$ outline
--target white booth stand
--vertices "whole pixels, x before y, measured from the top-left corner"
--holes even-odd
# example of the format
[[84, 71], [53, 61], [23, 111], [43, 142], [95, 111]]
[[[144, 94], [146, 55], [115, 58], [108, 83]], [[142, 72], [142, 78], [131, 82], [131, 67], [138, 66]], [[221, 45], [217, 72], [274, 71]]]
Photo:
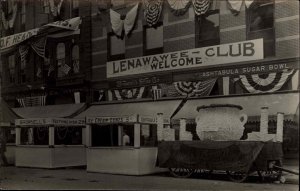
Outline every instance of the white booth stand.
[[[15, 119], [16, 131], [16, 138], [15, 165], [18, 167], [26, 167], [49, 168], [58, 168], [65, 167], [82, 166], [86, 165], [86, 150], [84, 145], [85, 139], [84, 129], [85, 125], [85, 119], [49, 118], [34, 118], [30, 119]], [[79, 139], [79, 144], [64, 145], [60, 143], [56, 144], [57, 138], [59, 128], [67, 129], [68, 127], [72, 128], [76, 128], [76, 134], [81, 137], [77, 138], [77, 143]], [[33, 135], [39, 133], [38, 137], [39, 136], [44, 138], [42, 142], [38, 142]], [[27, 132], [27, 138], [25, 142], [20, 138], [24, 136], [24, 132]], [[81, 131], [81, 135], [77, 131]]]
[[[162, 120], [162, 114], [160, 118], [135, 115], [130, 116], [108, 117], [86, 117], [86, 128], [87, 162], [87, 172], [96, 172], [116, 174], [137, 175], [142, 175], [165, 171], [166, 169], [156, 167], [157, 151], [157, 140], [160, 139], [162, 130], [164, 123], [170, 123], [166, 120]], [[126, 146], [126, 138], [123, 137], [125, 131], [129, 138], [130, 144]]]

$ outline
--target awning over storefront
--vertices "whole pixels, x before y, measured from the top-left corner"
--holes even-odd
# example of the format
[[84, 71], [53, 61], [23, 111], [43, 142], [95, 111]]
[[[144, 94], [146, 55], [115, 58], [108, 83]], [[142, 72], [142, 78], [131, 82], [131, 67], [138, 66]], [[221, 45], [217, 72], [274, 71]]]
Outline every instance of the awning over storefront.
[[245, 96], [233, 97], [229, 97], [206, 99], [198, 99], [188, 100], [187, 102], [174, 118], [195, 118], [198, 113], [196, 110], [198, 106], [208, 105], [213, 104], [230, 104], [239, 105], [243, 107], [242, 113], [244, 113], [250, 116], [260, 116], [261, 107], [268, 107], [269, 115], [275, 115], [279, 112], [283, 112], [286, 115], [292, 115], [296, 114], [297, 107], [299, 103], [299, 93], [286, 93], [284, 94], [277, 94], [259, 95]]
[[2, 99], [0, 99], [0, 127], [3, 126], [10, 126], [13, 122], [14, 124], [15, 119], [19, 118], [19, 116], [13, 111], [12, 110], [6, 102]]
[[28, 118], [57, 118], [72, 117], [76, 115], [80, 112], [84, 111], [85, 108], [86, 110], [86, 106], [83, 102], [79, 104], [70, 104], [54, 105], [42, 106], [34, 107], [14, 108], [13, 107], [13, 111], [19, 115], [20, 117], [25, 119]]
[[[295, 115], [296, 113], [299, 101], [299, 97], [298, 93], [286, 93], [284, 94], [275, 94], [257, 95], [253, 95], [234, 97], [224, 97], [204, 99], [189, 99], [186, 103], [181, 109], [173, 118], [174, 119], [186, 118], [187, 119], [194, 119], [199, 114], [196, 110], [198, 106], [208, 105], [213, 104], [232, 104], [239, 105], [243, 107], [242, 113], [244, 113], [250, 116], [260, 116], [261, 111], [261, 107], [269, 107], [269, 115], [275, 115], [279, 112], [282, 112], [286, 115]], [[75, 117], [76, 118], [92, 117], [103, 116], [114, 116], [133, 115], [135, 114], [149, 116], [155, 116], [159, 113], [163, 113], [165, 118], [169, 118], [180, 104], [181, 100], [162, 100], [155, 102], [147, 102], [125, 103], [113, 104], [97, 105], [93, 105], [89, 108]]]
[[106, 116], [126, 116], [138, 114], [138, 115], [156, 117], [158, 112], [159, 113], [163, 113], [164, 117], [165, 118], [169, 118], [180, 103], [180, 100], [171, 100], [167, 101], [147, 102], [125, 103], [116, 104], [98, 105], [94, 105], [89, 108], [74, 118], [78, 118], [91, 117]]

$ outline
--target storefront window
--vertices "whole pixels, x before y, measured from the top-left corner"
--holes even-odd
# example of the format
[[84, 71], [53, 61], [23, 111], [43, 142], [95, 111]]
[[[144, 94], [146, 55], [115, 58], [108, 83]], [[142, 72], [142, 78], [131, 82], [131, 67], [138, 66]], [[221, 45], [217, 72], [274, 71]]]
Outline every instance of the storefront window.
[[125, 38], [119, 38], [113, 33], [109, 33], [108, 36], [108, 60], [111, 60], [109, 61], [124, 59], [125, 57]]
[[152, 147], [157, 146], [157, 125], [146, 124], [142, 124], [141, 127], [141, 131], [140, 146], [143, 147]]
[[196, 33], [195, 31], [196, 41], [196, 47], [204, 47], [209, 46], [216, 45], [220, 44], [220, 40], [219, 15], [219, 10], [208, 11], [205, 15], [196, 16], [195, 21], [195, 27]]
[[81, 145], [82, 143], [82, 128], [80, 127], [55, 127], [55, 145]]
[[66, 51], [65, 44], [63, 43], [59, 43], [56, 50], [57, 52], [56, 56], [57, 66], [57, 76], [60, 78], [68, 75], [71, 69], [71, 68], [66, 62]]
[[72, 13], [72, 19], [74, 17], [78, 17], [79, 15], [79, 0], [72, 0], [72, 11], [71, 9]]
[[249, 40], [263, 38], [264, 42], [264, 53], [265, 57], [275, 56], [275, 41], [274, 20], [274, 0], [261, 0], [259, 1], [255, 1], [251, 7], [246, 11], [247, 15], [247, 40]]
[[163, 25], [162, 23], [158, 23], [156, 27], [149, 27], [148, 25], [144, 26], [144, 55], [150, 55], [163, 53]]

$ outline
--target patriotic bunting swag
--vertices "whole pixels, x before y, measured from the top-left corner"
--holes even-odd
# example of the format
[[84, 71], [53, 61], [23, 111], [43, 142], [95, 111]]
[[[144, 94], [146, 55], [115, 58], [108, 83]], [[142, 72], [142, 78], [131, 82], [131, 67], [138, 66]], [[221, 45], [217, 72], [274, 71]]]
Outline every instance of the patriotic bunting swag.
[[27, 63], [26, 58], [28, 54], [29, 47], [25, 45], [21, 45], [20, 47], [19, 45], [19, 51], [21, 63], [22, 66], [26, 66], [26, 61]]
[[134, 26], [138, 10], [138, 8], [139, 4], [137, 3], [125, 16], [124, 20], [122, 15], [120, 14], [111, 9], [110, 10], [110, 17], [111, 21], [112, 29], [115, 34], [120, 37], [122, 36], [123, 28], [124, 28], [125, 34], [127, 37], [132, 30]]
[[137, 88], [129, 89], [117, 90], [113, 90], [111, 91], [113, 96], [114, 101], [115, 100], [119, 100], [134, 99], [138, 99], [142, 98], [145, 91], [145, 87], [141, 87]]
[[227, 0], [229, 8], [233, 13], [235, 15], [239, 14], [241, 7], [243, 3], [243, 1], [245, 2], [245, 6], [248, 8], [250, 7], [254, 0]]
[[18, 2], [14, 0], [9, 0], [7, 1], [1, 1], [2, 10], [1, 8], [0, 11], [2, 23], [2, 25], [6, 31], [9, 28], [13, 28], [17, 14], [18, 8]]
[[44, 37], [37, 39], [38, 40], [32, 42], [31, 45], [32, 49], [40, 56], [44, 58], [45, 58], [45, 50], [46, 40], [47, 38], [45, 37]]
[[187, 96], [192, 97], [206, 96], [209, 95], [216, 81], [216, 78], [212, 79], [206, 80], [205, 81], [191, 82], [175, 82], [174, 84], [175, 88], [179, 94]]
[[162, 10], [162, 0], [143, 0], [145, 9], [144, 11], [144, 15], [146, 22], [150, 27], [156, 25], [159, 20]]
[[192, 0], [192, 1], [194, 8], [195, 14], [199, 16], [199, 15], [203, 15], [204, 14], [209, 10], [211, 2], [211, 0]]
[[264, 74], [243, 75], [240, 75], [241, 82], [244, 88], [251, 93], [273, 92], [274, 92], [282, 88], [282, 87], [294, 73], [294, 69], [290, 71], [285, 71], [276, 73]]
[[188, 9], [190, 5], [190, 0], [168, 0], [169, 6], [170, 4], [171, 9], [174, 14], [175, 15], [177, 16], [185, 14]]

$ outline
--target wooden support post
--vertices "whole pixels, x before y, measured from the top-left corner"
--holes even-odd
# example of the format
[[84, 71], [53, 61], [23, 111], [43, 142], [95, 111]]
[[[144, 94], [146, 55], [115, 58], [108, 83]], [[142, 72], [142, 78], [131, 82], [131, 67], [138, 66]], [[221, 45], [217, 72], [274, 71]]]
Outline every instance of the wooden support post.
[[55, 133], [55, 127], [54, 126], [50, 126], [49, 129], [49, 146], [54, 146], [55, 144], [55, 137], [54, 139]]
[[21, 144], [21, 128], [20, 127], [16, 127], [15, 131], [16, 129], [16, 139], [15, 140], [16, 146]]
[[91, 125], [88, 125], [87, 123], [85, 130], [85, 142], [86, 140], [85, 144], [87, 147], [91, 147], [92, 145], [92, 140], [91, 129]]
[[139, 123], [135, 123], [134, 126], [134, 146], [135, 148], [139, 148], [140, 146], [140, 140], [141, 132], [140, 128], [141, 130], [141, 125]]

